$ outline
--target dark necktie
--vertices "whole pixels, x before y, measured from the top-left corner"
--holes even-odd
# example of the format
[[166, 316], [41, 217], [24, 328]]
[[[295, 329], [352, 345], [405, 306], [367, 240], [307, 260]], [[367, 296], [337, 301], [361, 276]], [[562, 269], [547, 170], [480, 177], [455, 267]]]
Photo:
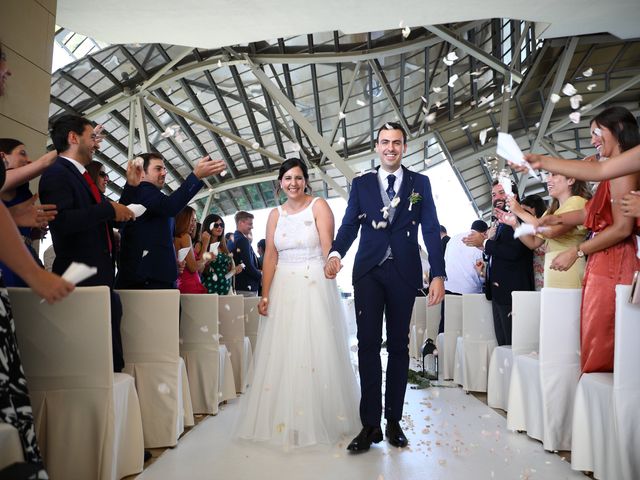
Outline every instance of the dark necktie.
[[[84, 180], [85, 179], [89, 186], [93, 197], [97, 204], [99, 204], [102, 202], [102, 198], [97, 186], [87, 171], [83, 173]], [[108, 229], [109, 229], [108, 224], [105, 224], [106, 230], [108, 247], [110, 252], [112, 252], [112, 247], [111, 240]]]
[[396, 179], [395, 175], [391, 174], [387, 175], [388, 185], [386, 192], [389, 198], [389, 200], [391, 200], [395, 197], [396, 193], [393, 187], [394, 184]]

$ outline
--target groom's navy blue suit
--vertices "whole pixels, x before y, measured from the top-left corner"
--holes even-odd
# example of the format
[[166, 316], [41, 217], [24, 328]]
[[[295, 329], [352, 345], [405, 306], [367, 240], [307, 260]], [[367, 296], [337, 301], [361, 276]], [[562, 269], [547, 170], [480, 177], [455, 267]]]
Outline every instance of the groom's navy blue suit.
[[[395, 210], [392, 221], [384, 228], [375, 228], [382, 219], [384, 203], [377, 173], [369, 173], [354, 179], [346, 211], [332, 248], [344, 257], [360, 230], [360, 241], [353, 268], [353, 279], [359, 348], [358, 352], [361, 387], [360, 417], [364, 426], [380, 425], [382, 410], [381, 390], [382, 376], [380, 355], [383, 312], [386, 319], [388, 362], [386, 373], [385, 418], [390, 421], [401, 421], [409, 365], [408, 338], [411, 314], [417, 291], [422, 287], [422, 273], [418, 242], [418, 228], [421, 227], [423, 238], [428, 251], [431, 270], [435, 277], [446, 275], [440, 236], [440, 228], [428, 178], [402, 167], [403, 177], [398, 196], [400, 201]], [[385, 260], [390, 246], [392, 258]], [[410, 208], [410, 197], [416, 200]]]

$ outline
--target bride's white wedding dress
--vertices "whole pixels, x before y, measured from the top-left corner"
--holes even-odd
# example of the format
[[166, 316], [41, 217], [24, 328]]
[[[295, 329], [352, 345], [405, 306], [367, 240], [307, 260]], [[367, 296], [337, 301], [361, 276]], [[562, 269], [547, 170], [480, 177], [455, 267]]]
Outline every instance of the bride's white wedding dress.
[[240, 403], [240, 410], [236, 426], [236, 437], [273, 443], [288, 448], [335, 443], [342, 437], [357, 432], [360, 427], [358, 409], [359, 391], [350, 358], [346, 324], [335, 280], [327, 280], [324, 275], [324, 261], [312, 210], [315, 198], [306, 209], [295, 214], [288, 214], [280, 207], [274, 241], [278, 254], [278, 263], [269, 294], [269, 315], [262, 318], [254, 360], [254, 369], [249, 388]]

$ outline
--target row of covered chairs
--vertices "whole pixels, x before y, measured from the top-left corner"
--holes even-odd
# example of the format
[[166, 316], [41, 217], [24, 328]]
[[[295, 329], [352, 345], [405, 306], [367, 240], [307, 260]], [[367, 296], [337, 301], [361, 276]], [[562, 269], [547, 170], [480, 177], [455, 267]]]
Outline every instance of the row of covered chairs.
[[[119, 291], [123, 307], [121, 330], [126, 365], [123, 373], [112, 373], [112, 363], [109, 291], [107, 287], [83, 287], [75, 290], [67, 299], [54, 305], [43, 304], [30, 289], [9, 289], [23, 364], [31, 395], [38, 439], [51, 479], [117, 479], [142, 471], [144, 448], [175, 446], [185, 427], [194, 424], [193, 414], [216, 414], [220, 403], [236, 397], [246, 386], [251, 365], [251, 342], [257, 339], [259, 319], [256, 298], [210, 295], [182, 295], [176, 290], [143, 290]], [[7, 425], [0, 425], [0, 466], [23, 460], [17, 432]]]

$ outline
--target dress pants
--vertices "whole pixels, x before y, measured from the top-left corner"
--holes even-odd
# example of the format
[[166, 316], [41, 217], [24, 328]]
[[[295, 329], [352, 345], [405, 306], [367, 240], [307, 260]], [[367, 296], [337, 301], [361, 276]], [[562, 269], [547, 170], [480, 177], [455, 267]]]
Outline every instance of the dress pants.
[[511, 316], [512, 306], [500, 304], [493, 300], [492, 305], [493, 316], [495, 333], [498, 346], [507, 345], [512, 345], [512, 320]]
[[363, 426], [380, 426], [382, 412], [382, 371], [380, 354], [382, 338], [383, 313], [386, 320], [388, 362], [386, 372], [385, 406], [384, 413], [388, 421], [401, 421], [408, 373], [409, 361], [408, 339], [411, 316], [417, 289], [405, 283], [392, 259], [389, 259], [374, 268], [354, 283], [354, 295], [357, 327], [359, 368], [361, 390], [360, 415]]

